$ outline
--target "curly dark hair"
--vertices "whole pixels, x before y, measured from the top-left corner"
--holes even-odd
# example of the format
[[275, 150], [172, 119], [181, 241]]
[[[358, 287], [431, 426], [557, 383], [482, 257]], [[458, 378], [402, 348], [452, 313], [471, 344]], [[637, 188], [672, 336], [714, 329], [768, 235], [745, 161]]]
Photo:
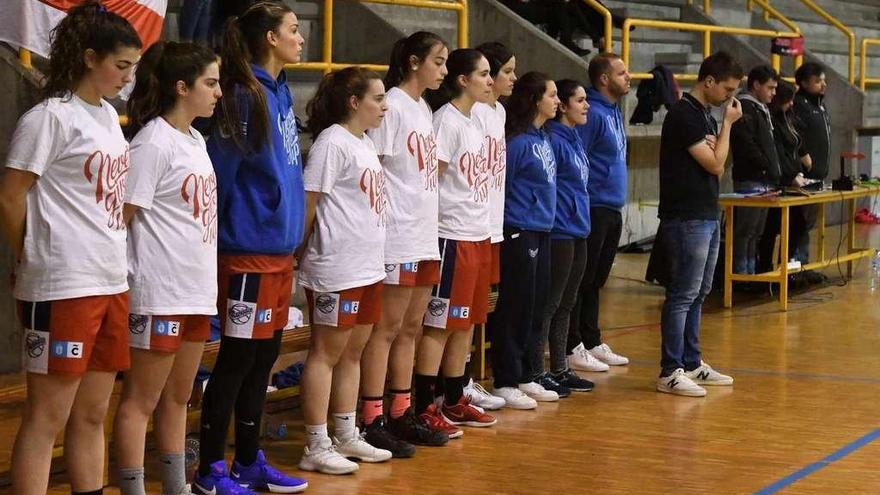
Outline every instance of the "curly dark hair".
[[142, 42], [137, 32], [125, 18], [108, 10], [99, 0], [88, 0], [70, 9], [67, 14], [52, 31], [50, 36], [51, 44], [49, 56], [49, 67], [40, 96], [41, 100], [54, 97], [65, 97], [74, 91], [88, 69], [83, 59], [83, 55], [86, 50], [93, 50], [100, 60], [121, 48], [142, 48]]

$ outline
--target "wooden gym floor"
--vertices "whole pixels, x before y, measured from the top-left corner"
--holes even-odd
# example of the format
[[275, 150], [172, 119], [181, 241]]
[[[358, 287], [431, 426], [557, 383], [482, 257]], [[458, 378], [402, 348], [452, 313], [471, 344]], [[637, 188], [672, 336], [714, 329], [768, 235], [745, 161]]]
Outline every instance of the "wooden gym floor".
[[[744, 493], [829, 494], [880, 494], [880, 423], [877, 419], [880, 375], [880, 298], [868, 290], [868, 261], [857, 265], [857, 278], [843, 287], [830, 285], [794, 293], [790, 312], [779, 312], [777, 300], [737, 297], [734, 310], [722, 310], [717, 294], [707, 305], [703, 316], [702, 343], [705, 361], [735, 377], [735, 387], [710, 389], [706, 398], [683, 398], [654, 392], [659, 357], [661, 288], [642, 283], [646, 255], [620, 255], [604, 295], [602, 317], [605, 340], [616, 350], [631, 358], [631, 365], [606, 372], [583, 374], [597, 383], [595, 391], [539, 407], [537, 411], [500, 411], [498, 425], [485, 430], [466, 429], [464, 437], [442, 448], [420, 448], [415, 458], [362, 467], [356, 474], [342, 477], [299, 473], [310, 481], [309, 494], [490, 494], [586, 493], [595, 494], [735, 494]], [[303, 443], [298, 410], [287, 413], [290, 436], [284, 441], [266, 440], [263, 444], [273, 462], [295, 474]], [[880, 227], [858, 226], [862, 245], [880, 246]], [[51, 494], [69, 493], [62, 474], [52, 478]], [[833, 282], [840, 283], [837, 266], [824, 270]], [[10, 447], [13, 438], [4, 433], [4, 450]], [[159, 494], [159, 484], [151, 482], [148, 490]], [[829, 239], [829, 250], [838, 244]]]

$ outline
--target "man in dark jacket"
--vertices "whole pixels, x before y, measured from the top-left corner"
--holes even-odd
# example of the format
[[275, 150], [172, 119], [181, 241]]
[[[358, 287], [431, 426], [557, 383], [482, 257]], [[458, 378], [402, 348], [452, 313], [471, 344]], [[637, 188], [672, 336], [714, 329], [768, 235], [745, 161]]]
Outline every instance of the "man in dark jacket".
[[[804, 141], [806, 150], [812, 159], [812, 166], [805, 174], [807, 178], [825, 180], [828, 174], [831, 159], [830, 144], [830, 119], [824, 103], [824, 97], [827, 86], [824, 69], [821, 65], [812, 62], [803, 64], [795, 73], [795, 79], [798, 86], [794, 104], [795, 127]], [[796, 244], [796, 250], [790, 255], [803, 263], [809, 262], [809, 232], [815, 227], [818, 216], [818, 205], [792, 207], [790, 235]], [[824, 275], [817, 272], [810, 271], [802, 273], [804, 278], [808, 283], [822, 283], [825, 279]]]
[[[746, 194], [761, 193], [773, 188], [780, 178], [780, 166], [773, 135], [773, 126], [768, 106], [775, 94], [779, 79], [777, 72], [769, 66], [763, 65], [754, 68], [750, 71], [747, 82], [749, 88], [740, 94], [739, 100], [742, 104], [743, 117], [733, 125], [731, 131], [731, 149], [733, 156], [733, 179], [735, 192]], [[768, 212], [767, 208], [736, 207], [732, 225], [727, 226], [734, 229], [734, 273], [756, 274], [757, 243], [763, 231]]]

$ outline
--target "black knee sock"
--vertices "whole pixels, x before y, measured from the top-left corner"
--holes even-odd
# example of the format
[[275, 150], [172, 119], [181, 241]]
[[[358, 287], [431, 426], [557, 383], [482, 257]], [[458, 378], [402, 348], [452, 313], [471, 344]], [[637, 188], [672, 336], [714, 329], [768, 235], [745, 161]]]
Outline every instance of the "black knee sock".
[[455, 377], [444, 377], [445, 393], [445, 405], [452, 406], [458, 404], [463, 394], [463, 388], [467, 381], [467, 375]]
[[259, 435], [270, 372], [277, 358], [280, 347], [282, 331], [278, 330], [271, 339], [258, 340], [254, 364], [249, 372], [244, 378], [235, 407], [236, 424], [235, 429], [235, 460], [244, 466], [249, 466], [255, 462], [259, 445]]
[[85, 492], [75, 492], [71, 491], [72, 495], [103, 495], [103, 488], [97, 490]]
[[414, 377], [415, 399], [415, 413], [418, 415], [425, 411], [434, 401], [434, 393], [438, 376], [415, 374]]
[[237, 338], [222, 336], [220, 350], [202, 400], [200, 438], [200, 461], [198, 471], [200, 476], [207, 476], [211, 470], [211, 464], [219, 460], [223, 461], [229, 423], [232, 413], [236, 406], [243, 382], [253, 366], [257, 350], [257, 341], [249, 339]]

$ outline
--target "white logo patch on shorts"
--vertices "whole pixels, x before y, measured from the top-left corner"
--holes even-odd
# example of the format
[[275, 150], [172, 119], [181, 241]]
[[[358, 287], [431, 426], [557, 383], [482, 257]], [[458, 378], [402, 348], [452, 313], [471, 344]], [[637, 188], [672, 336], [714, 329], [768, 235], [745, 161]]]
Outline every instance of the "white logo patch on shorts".
[[338, 325], [340, 310], [340, 297], [338, 293], [326, 293], [314, 292], [313, 313], [313, 319], [315, 324], [330, 326], [334, 327]]
[[429, 327], [445, 329], [448, 321], [450, 307], [448, 298], [433, 297], [429, 302], [424, 318], [424, 325]]
[[29, 372], [44, 374], [48, 373], [49, 343], [50, 336], [49, 332], [26, 329], [22, 340], [23, 350], [23, 355], [25, 358], [25, 369]]

